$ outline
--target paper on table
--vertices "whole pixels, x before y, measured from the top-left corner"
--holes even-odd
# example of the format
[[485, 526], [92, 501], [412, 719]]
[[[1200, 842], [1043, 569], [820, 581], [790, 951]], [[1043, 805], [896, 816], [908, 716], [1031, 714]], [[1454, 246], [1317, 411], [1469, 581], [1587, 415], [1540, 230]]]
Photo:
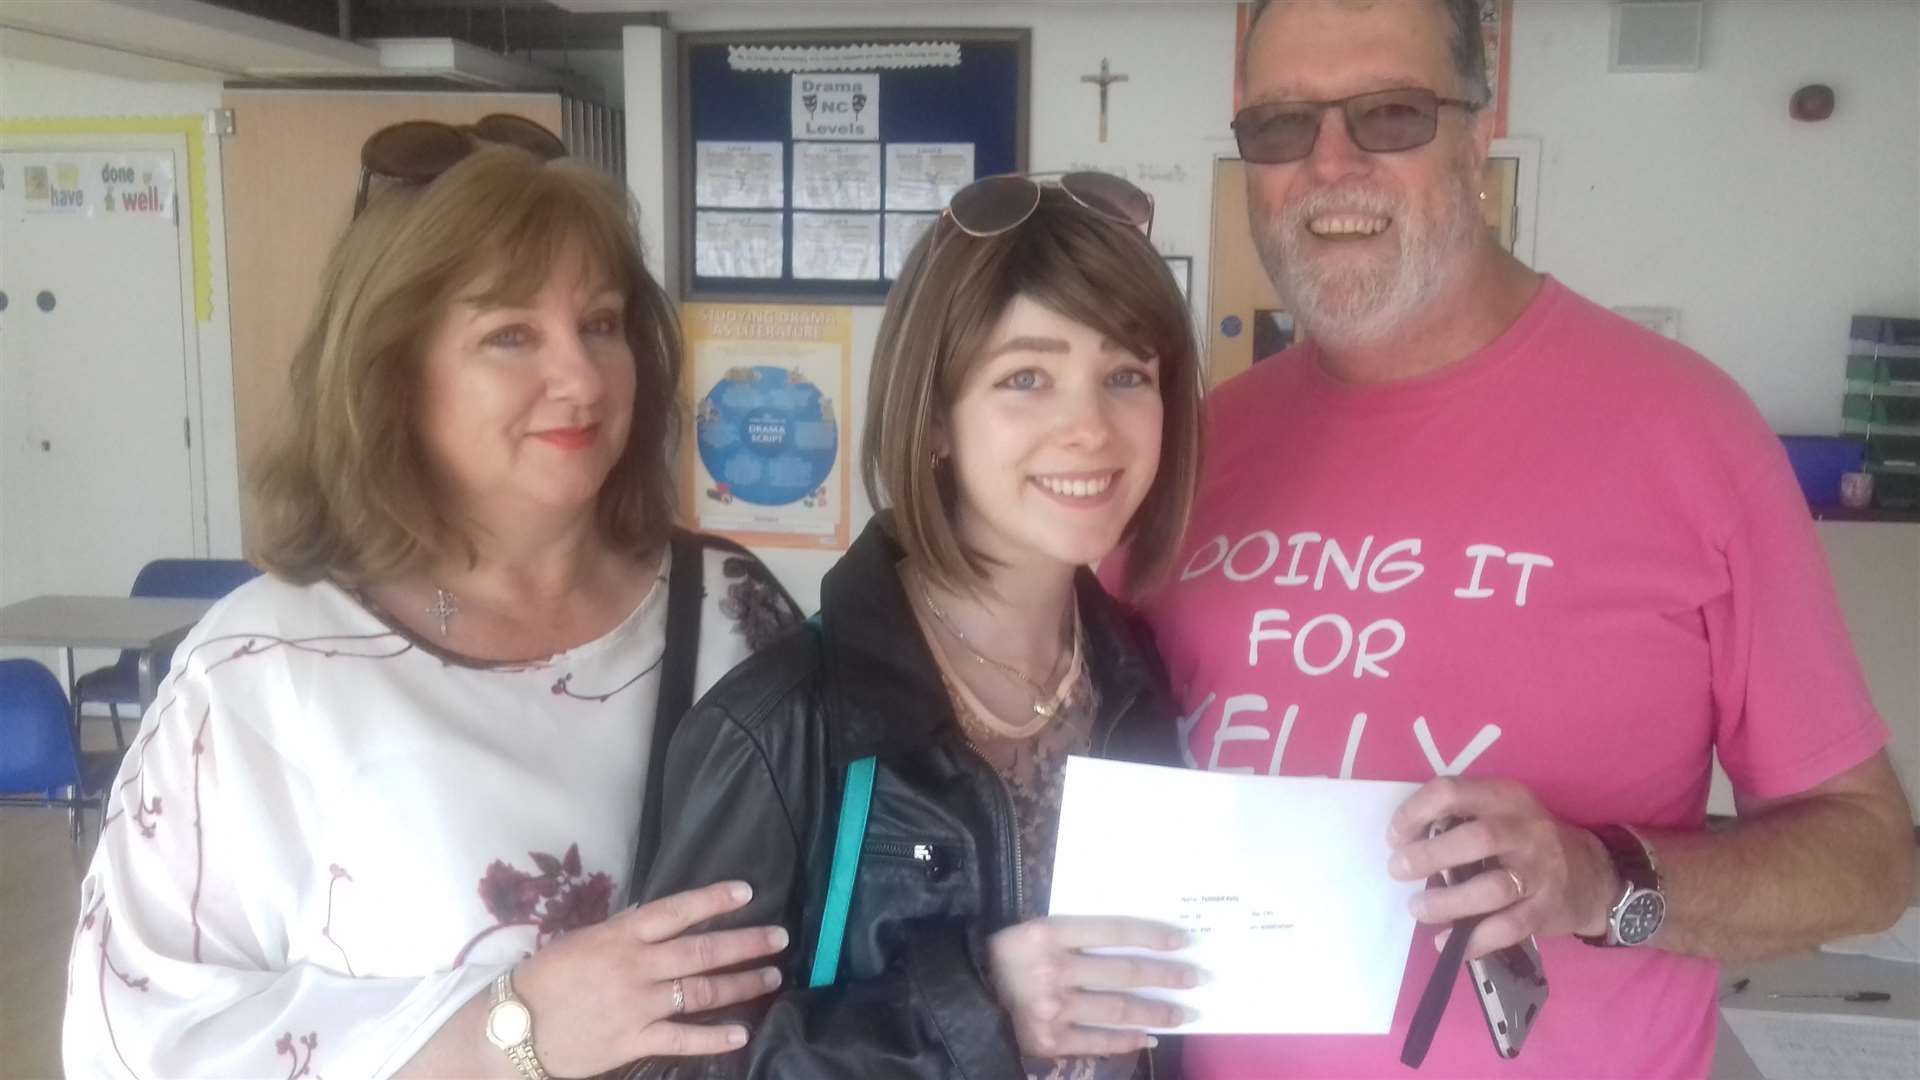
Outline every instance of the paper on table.
[[1920, 963], [1920, 907], [1909, 907], [1895, 925], [1883, 933], [1845, 938], [1823, 945], [1821, 951], [1835, 954], [1860, 955], [1907, 963]]
[[695, 194], [697, 207], [753, 209], [779, 209], [785, 205], [783, 147], [780, 142], [723, 142], [701, 141], [696, 144]]
[[877, 143], [837, 143], [795, 142], [794, 147], [794, 208], [813, 210], [879, 210], [881, 206], [881, 150]]
[[939, 218], [938, 214], [903, 213], [887, 213], [885, 217], [884, 236], [884, 276], [891, 281], [899, 277], [907, 257], [921, 237]]
[[947, 144], [895, 143], [887, 145], [886, 208], [890, 210], [923, 211], [941, 211], [955, 193], [973, 181], [975, 166], [974, 144], [969, 143]]
[[832, 280], [878, 280], [880, 272], [880, 214], [829, 214], [796, 212], [793, 216], [793, 275], [795, 279]]
[[1388, 824], [1394, 810], [1417, 788], [1412, 783], [1247, 776], [1176, 769], [1074, 757], [1067, 764], [1050, 906], [1051, 914], [1134, 916], [1179, 925], [1195, 935], [1196, 943], [1178, 955], [1204, 969], [1209, 979], [1194, 990], [1152, 993], [1192, 1008], [1200, 1015], [1180, 1033], [1264, 1033], [1383, 1034], [1389, 1031], [1415, 925], [1407, 902], [1424, 884], [1394, 881], [1388, 874]]
[[1721, 1011], [1747, 1054], [1768, 1080], [1886, 1080], [1893, 1077], [1920, 1075], [1920, 1021], [1841, 1015], [1789, 1013], [1731, 1007]]
[[703, 277], [781, 278], [784, 244], [781, 214], [701, 210], [696, 212], [695, 245], [695, 273]]

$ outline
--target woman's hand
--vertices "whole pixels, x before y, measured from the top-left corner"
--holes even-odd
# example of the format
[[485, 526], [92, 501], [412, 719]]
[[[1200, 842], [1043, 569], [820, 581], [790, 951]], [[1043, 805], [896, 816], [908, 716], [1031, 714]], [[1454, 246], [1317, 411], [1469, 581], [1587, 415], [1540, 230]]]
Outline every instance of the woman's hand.
[[1129, 956], [1092, 955], [1084, 950], [1129, 947], [1166, 951], [1185, 947], [1187, 936], [1173, 927], [1137, 919], [1116, 917], [1051, 917], [1031, 920], [999, 931], [988, 940], [990, 978], [1001, 1004], [1011, 1016], [1022, 1053], [1045, 1058], [1137, 1052], [1155, 1043], [1144, 1031], [1116, 1029], [1172, 1028], [1193, 1019], [1183, 1007], [1136, 996], [1125, 991], [1146, 988], [1188, 988], [1200, 984], [1199, 970], [1182, 962]]
[[[515, 991], [526, 1003], [534, 1022], [534, 1051], [544, 1067], [555, 1076], [588, 1076], [646, 1057], [720, 1054], [744, 1045], [749, 1032], [739, 1024], [702, 1025], [684, 1022], [681, 1017], [760, 997], [780, 986], [780, 971], [774, 965], [724, 974], [716, 973], [781, 951], [788, 945], [788, 933], [778, 926], [689, 934], [691, 928], [744, 906], [753, 894], [745, 882], [726, 882], [669, 896], [620, 913], [602, 923], [565, 934], [518, 966], [514, 975]], [[676, 1008], [676, 982], [684, 1009]]]

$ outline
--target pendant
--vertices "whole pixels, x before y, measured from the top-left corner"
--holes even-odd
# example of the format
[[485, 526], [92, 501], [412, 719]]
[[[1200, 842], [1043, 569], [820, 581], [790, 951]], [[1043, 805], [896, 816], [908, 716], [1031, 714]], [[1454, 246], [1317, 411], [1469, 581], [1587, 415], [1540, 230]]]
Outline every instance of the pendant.
[[1032, 708], [1034, 713], [1042, 719], [1050, 721], [1055, 718], [1059, 707], [1059, 703], [1035, 703]]
[[439, 634], [443, 637], [447, 636], [451, 617], [458, 613], [460, 609], [455, 597], [443, 589], [436, 588], [436, 602], [426, 610], [426, 614], [437, 619]]

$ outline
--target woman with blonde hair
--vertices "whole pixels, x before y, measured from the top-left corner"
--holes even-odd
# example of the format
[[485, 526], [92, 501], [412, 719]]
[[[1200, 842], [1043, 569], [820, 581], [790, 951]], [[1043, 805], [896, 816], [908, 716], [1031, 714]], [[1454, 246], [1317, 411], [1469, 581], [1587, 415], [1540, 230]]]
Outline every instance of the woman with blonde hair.
[[291, 368], [290, 418], [257, 481], [255, 557], [270, 573], [223, 599], [186, 638], [122, 768], [82, 896], [64, 1030], [70, 1076], [583, 1076], [653, 1055], [717, 1052], [745, 1042], [742, 1026], [686, 1024], [680, 1014], [767, 993], [786, 934], [774, 926], [692, 934], [691, 927], [744, 904], [747, 885], [722, 879], [622, 912], [657, 822], [655, 730], [796, 613], [774, 580], [745, 552], [672, 529], [670, 450], [681, 347], [672, 307], [643, 264], [627, 197], [612, 178], [564, 157], [558, 139], [529, 121], [496, 115], [464, 129], [420, 121], [384, 129], [367, 141], [357, 214], [326, 266], [318, 310]]
[[1074, 753], [1178, 765], [1175, 713], [1148, 636], [1087, 567], [1128, 543], [1127, 591], [1147, 589], [1176, 557], [1199, 462], [1199, 372], [1187, 306], [1147, 238], [1151, 200], [1117, 177], [1080, 172], [1055, 179], [997, 176], [963, 188], [913, 255], [889, 297], [876, 349], [862, 455], [863, 475], [880, 514], [825, 578], [818, 627], [787, 636], [724, 679], [684, 720], [671, 745], [664, 796], [670, 828], [648, 878], [646, 895], [665, 895], [717, 876], [750, 880], [755, 899], [717, 925], [778, 921], [792, 937], [783, 992], [733, 1011], [756, 1025], [747, 1048], [710, 1061], [645, 1063], [640, 1074], [694, 1077], [1025, 1077], [1102, 1080], [1171, 1074], [1167, 1051], [1144, 1032], [1183, 1023], [1181, 1010], [1130, 991], [1195, 984], [1196, 972], [1171, 960], [1101, 955], [1104, 947], [1175, 948], [1178, 931], [1130, 919], [1046, 917], [1065, 759]]

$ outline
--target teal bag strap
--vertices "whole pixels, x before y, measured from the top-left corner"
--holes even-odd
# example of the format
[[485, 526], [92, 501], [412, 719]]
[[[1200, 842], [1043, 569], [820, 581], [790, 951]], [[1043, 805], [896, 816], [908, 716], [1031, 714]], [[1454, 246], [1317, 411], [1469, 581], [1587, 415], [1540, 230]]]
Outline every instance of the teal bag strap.
[[876, 760], [870, 756], [852, 762], [848, 768], [827, 892], [809, 985], [812, 989], [832, 985], [837, 977], [847, 920], [853, 896], [871, 802]]
[[[870, 756], [855, 761], [848, 766], [827, 893], [809, 983], [810, 989], [832, 985], [836, 979], [869, 816], [876, 764], [876, 759]], [[806, 620], [813, 633], [822, 633], [821, 615], [817, 612]]]

